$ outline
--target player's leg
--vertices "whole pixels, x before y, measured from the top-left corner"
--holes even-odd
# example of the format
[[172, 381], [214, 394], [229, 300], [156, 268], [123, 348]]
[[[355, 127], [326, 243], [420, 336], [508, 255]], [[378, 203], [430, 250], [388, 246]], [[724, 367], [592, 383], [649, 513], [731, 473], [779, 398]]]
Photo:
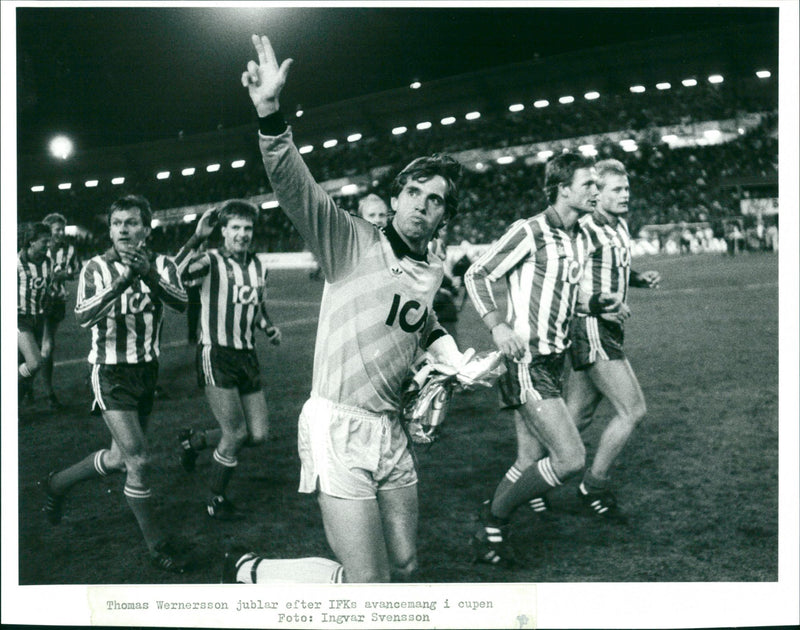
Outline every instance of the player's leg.
[[55, 340], [60, 321], [63, 319], [65, 306], [56, 304], [51, 307], [53, 309], [50, 315], [45, 318], [41, 353], [42, 355], [42, 376], [45, 389], [51, 408], [58, 410], [63, 409], [63, 406], [56, 396], [53, 385], [54, 356], [55, 348]]
[[621, 516], [614, 497], [609, 490], [609, 476], [611, 468], [630, 439], [637, 426], [646, 414], [646, 404], [640, 385], [627, 359], [621, 359], [597, 362], [589, 369], [589, 375], [597, 388], [611, 403], [615, 410], [615, 414], [601, 435], [595, 456], [585, 475], [579, 491], [582, 499], [598, 515], [610, 517]]
[[234, 505], [226, 496], [226, 490], [238, 464], [238, 453], [248, 438], [247, 424], [242, 414], [242, 405], [238, 390], [220, 387], [207, 384], [205, 388], [206, 397], [213, 414], [219, 425], [221, 432], [221, 437], [213, 454], [209, 479], [210, 496], [207, 507], [210, 516], [224, 520], [238, 518]]
[[344, 568], [344, 581], [354, 583], [390, 582], [391, 570], [384, 533], [380, 507], [377, 499], [349, 499], [334, 497], [319, 491], [318, 500], [322, 513], [324, 528], [329, 545]]
[[391, 573], [391, 577], [396, 581], [409, 581], [417, 568], [418, 493], [416, 484], [409, 486], [383, 490], [379, 490], [377, 495]]
[[33, 331], [23, 328], [18, 330], [18, 349], [24, 361], [18, 365], [18, 373], [20, 380], [31, 379], [41, 367], [41, 352]]
[[269, 430], [269, 413], [265, 395], [263, 391], [259, 389], [258, 391], [241, 395], [240, 397], [247, 430], [247, 438], [243, 445], [247, 447], [259, 446], [266, 442]]
[[583, 431], [592, 421], [595, 412], [603, 398], [603, 394], [597, 387], [586, 369], [579, 370], [569, 369], [565, 380], [564, 393], [564, 399], [567, 407], [579, 431]]

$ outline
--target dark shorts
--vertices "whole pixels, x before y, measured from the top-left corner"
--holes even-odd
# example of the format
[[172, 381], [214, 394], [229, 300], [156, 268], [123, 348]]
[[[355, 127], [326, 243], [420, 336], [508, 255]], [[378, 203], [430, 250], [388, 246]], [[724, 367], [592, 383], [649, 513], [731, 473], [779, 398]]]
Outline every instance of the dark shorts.
[[136, 411], [144, 417], [152, 412], [154, 396], [158, 374], [158, 364], [155, 360], [147, 363], [106, 365], [102, 364], [93, 365], [90, 377], [90, 382], [94, 398], [94, 404], [104, 411], [108, 410], [119, 411]]
[[507, 372], [498, 379], [501, 408], [515, 408], [524, 404], [530, 396], [533, 400], [538, 400], [562, 397], [562, 380], [566, 355], [565, 353], [533, 356], [531, 363], [519, 363], [506, 358]]
[[18, 324], [17, 328], [18, 332], [28, 332], [34, 336], [38, 344], [41, 344], [43, 335], [44, 323], [44, 317], [39, 315], [28, 315], [18, 314]]
[[44, 315], [49, 322], [59, 323], [65, 319], [66, 313], [66, 305], [65, 301], [57, 299], [51, 299], [46, 302]]
[[260, 371], [257, 356], [255, 350], [237, 349], [215, 345], [198, 345], [196, 356], [198, 383], [199, 387], [203, 388], [208, 385], [226, 389], [237, 389], [242, 394], [249, 394], [261, 390]]
[[599, 318], [587, 316], [585, 317], [575, 317], [572, 321], [570, 328], [570, 357], [573, 369], [578, 370], [584, 370], [590, 367], [599, 360], [620, 360], [626, 358], [623, 350], [624, 332], [623, 327], [616, 323]]

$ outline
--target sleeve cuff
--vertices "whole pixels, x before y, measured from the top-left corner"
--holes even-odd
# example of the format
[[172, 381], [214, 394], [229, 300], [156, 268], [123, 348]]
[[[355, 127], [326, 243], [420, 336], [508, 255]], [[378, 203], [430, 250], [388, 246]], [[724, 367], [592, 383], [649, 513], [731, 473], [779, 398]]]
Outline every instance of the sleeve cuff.
[[287, 128], [287, 124], [280, 110], [275, 112], [264, 117], [259, 117], [259, 131], [262, 135], [269, 136], [277, 136], [283, 133]]

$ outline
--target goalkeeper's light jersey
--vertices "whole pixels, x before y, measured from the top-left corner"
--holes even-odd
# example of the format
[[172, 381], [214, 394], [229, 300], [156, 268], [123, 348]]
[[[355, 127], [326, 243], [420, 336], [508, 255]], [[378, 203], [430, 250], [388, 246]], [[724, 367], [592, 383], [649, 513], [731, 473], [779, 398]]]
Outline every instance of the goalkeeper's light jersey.
[[494, 295], [493, 282], [504, 278], [508, 294], [508, 310], [506, 320], [516, 333], [529, 341], [528, 351], [521, 361], [530, 362], [531, 356], [546, 355], [563, 352], [569, 346], [568, 327], [574, 312], [585, 256], [585, 242], [579, 231], [566, 232], [559, 216], [551, 206], [543, 212], [530, 218], [518, 220], [470, 267], [465, 276], [465, 285], [480, 317], [498, 308]]
[[619, 216], [616, 226], [612, 226], [606, 217], [596, 212], [592, 215], [587, 215], [580, 218], [579, 225], [589, 245], [589, 252], [584, 267], [584, 273], [581, 280], [581, 290], [587, 294], [594, 294], [599, 292], [614, 293], [622, 293], [624, 301], [627, 301], [631, 263], [631, 249], [630, 236], [626, 220]]
[[318, 260], [326, 279], [322, 298], [315, 350], [312, 395], [372, 412], [396, 412], [399, 408], [402, 385], [419, 348], [443, 333], [432, 310], [433, 299], [443, 277], [443, 263], [436, 257], [419, 256], [410, 251], [391, 225], [384, 231], [340, 209], [313, 179], [292, 142], [291, 129], [277, 136], [260, 136], [260, 146], [266, 170], [279, 203]]

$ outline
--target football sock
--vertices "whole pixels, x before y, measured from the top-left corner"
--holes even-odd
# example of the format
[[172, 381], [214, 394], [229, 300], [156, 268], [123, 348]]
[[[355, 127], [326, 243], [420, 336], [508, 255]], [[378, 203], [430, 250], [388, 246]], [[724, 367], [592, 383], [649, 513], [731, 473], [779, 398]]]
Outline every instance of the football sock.
[[508, 519], [516, 508], [520, 505], [562, 483], [553, 470], [549, 457], [545, 457], [523, 471], [517, 481], [505, 492], [501, 494], [495, 493], [491, 507], [491, 512], [494, 516], [504, 519]]
[[109, 472], [103, 462], [107, 449], [102, 449], [89, 455], [85, 458], [77, 463], [61, 471], [54, 474], [50, 479], [50, 490], [53, 494], [60, 495], [66, 494], [72, 486], [82, 481], [100, 476], [106, 476]]
[[207, 435], [208, 431], [206, 430], [199, 430], [193, 432], [190, 436], [189, 441], [191, 448], [196, 451], [200, 451], [208, 447]]
[[290, 583], [341, 583], [343, 579], [343, 566], [337, 562], [325, 558], [317, 557], [294, 559], [265, 559], [248, 552], [237, 561], [237, 582], [248, 584]]
[[42, 376], [45, 389], [48, 394], [53, 391], [52, 379], [54, 362], [52, 353], [47, 357], [42, 357], [41, 368]]
[[584, 475], [581, 486], [585, 489], [586, 493], [597, 493], [606, 490], [608, 486], [608, 479], [601, 478], [594, 475], [588, 468]]
[[151, 489], [126, 483], [124, 488], [124, 492], [128, 505], [134, 514], [149, 550], [153, 551], [156, 545], [163, 539], [163, 535], [156, 522], [153, 510], [152, 497]]
[[213, 460], [211, 464], [210, 481], [209, 485], [211, 490], [214, 495], [224, 495], [226, 489], [238, 463], [236, 458], [229, 458], [221, 455], [216, 448], [213, 454]]

